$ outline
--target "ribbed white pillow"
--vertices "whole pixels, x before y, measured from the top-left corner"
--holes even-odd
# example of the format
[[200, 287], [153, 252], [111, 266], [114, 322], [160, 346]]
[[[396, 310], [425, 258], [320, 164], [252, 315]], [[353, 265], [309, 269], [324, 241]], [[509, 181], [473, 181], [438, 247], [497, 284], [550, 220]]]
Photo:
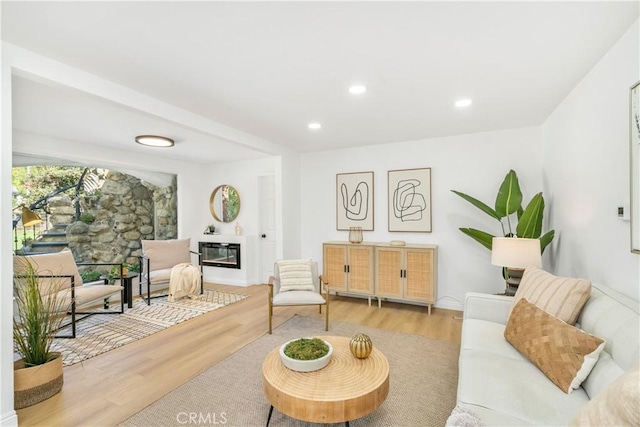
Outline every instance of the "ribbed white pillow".
[[280, 285], [280, 292], [295, 291], [315, 291], [315, 289], [311, 272], [311, 260], [299, 259], [297, 260], [285, 260], [277, 261], [279, 273]]
[[591, 290], [591, 282], [586, 279], [558, 277], [536, 267], [531, 266], [526, 269], [514, 297], [512, 308], [523, 298], [550, 314], [571, 325], [575, 324], [582, 309], [590, 296]]

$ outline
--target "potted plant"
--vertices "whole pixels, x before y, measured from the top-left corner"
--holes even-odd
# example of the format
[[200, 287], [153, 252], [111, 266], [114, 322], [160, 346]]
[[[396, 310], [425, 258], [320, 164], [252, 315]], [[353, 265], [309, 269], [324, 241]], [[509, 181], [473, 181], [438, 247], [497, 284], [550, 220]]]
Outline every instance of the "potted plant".
[[[63, 382], [62, 355], [51, 350], [56, 331], [59, 329], [67, 311], [69, 299], [59, 294], [64, 279], [53, 275], [49, 277], [39, 275], [30, 262], [26, 261], [16, 266], [14, 273], [14, 307], [13, 334], [14, 350], [22, 357], [14, 363], [14, 407], [18, 409], [33, 405], [49, 398], [61, 390]], [[47, 290], [45, 295], [41, 290]]]
[[291, 370], [303, 372], [308, 372], [318, 370], [323, 368], [329, 363], [333, 350], [331, 344], [318, 338], [299, 338], [287, 342], [280, 347], [280, 355], [284, 365]]
[[[536, 238], [540, 240], [541, 252], [550, 244], [554, 237], [555, 231], [551, 230], [542, 235], [542, 229], [543, 213], [545, 205], [542, 192], [535, 194], [523, 210], [522, 206], [523, 198], [516, 172], [511, 169], [505, 177], [498, 191], [494, 208], [464, 193], [455, 190], [451, 191], [458, 195], [500, 223], [502, 236], [507, 237]], [[463, 233], [469, 236], [491, 251], [493, 234], [473, 228], [459, 228]]]

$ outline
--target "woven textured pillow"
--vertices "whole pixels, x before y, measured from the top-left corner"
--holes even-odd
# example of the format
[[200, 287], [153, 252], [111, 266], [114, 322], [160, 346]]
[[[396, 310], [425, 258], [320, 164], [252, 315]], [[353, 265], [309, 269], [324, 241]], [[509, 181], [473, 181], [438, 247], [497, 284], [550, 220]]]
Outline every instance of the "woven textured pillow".
[[638, 367], [623, 374], [601, 393], [597, 394], [593, 399], [588, 402], [572, 421], [571, 426], [636, 426], [640, 425], [640, 371]]
[[582, 309], [590, 296], [591, 290], [591, 285], [590, 281], [583, 279], [559, 277], [533, 266], [526, 269], [514, 298], [512, 310], [520, 299], [526, 298], [530, 303], [534, 304], [548, 313], [571, 325], [575, 324]]
[[311, 270], [311, 260], [299, 259], [301, 260], [285, 260], [277, 261], [279, 274], [280, 286], [279, 292], [296, 291], [315, 291]]
[[591, 371], [605, 345], [605, 341], [566, 323], [547, 313], [525, 299], [521, 299], [513, 309], [506, 326], [504, 336], [518, 351], [526, 357], [537, 367], [556, 385], [567, 394], [578, 388]]

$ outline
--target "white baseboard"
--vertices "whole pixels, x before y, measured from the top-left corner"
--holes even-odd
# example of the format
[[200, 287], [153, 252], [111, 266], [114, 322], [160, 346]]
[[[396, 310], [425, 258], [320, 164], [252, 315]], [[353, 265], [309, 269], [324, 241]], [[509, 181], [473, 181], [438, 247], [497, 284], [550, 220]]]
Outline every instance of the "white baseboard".
[[436, 308], [451, 309], [449, 310], [463, 311], [463, 304], [457, 302], [449, 301], [437, 301], [435, 305]]
[[16, 410], [12, 410], [2, 414], [0, 418], [0, 426], [5, 427], [17, 427], [18, 425], [18, 420], [17, 413], [14, 411]]
[[[444, 301], [441, 299], [435, 302], [432, 307], [438, 308], [454, 310], [459, 311], [463, 311], [463, 304], [451, 298], [445, 297], [442, 299], [451, 299], [451, 301]], [[421, 306], [426, 306], [426, 304], [418, 302], [403, 300], [398, 300], [390, 298], [382, 297], [383, 305], [385, 301], [397, 303]], [[332, 295], [337, 294], [343, 296], [354, 298], [361, 298], [366, 299], [370, 297], [364, 295], [338, 291], [339, 292], [331, 291]], [[370, 296], [371, 300], [377, 305], [377, 298], [374, 296]]]

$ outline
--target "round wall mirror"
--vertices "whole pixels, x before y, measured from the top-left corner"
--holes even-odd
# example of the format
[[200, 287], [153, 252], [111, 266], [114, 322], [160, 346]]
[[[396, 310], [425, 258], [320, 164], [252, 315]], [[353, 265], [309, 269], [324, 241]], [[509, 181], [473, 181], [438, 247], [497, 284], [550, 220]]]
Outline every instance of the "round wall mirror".
[[236, 219], [240, 209], [240, 199], [237, 190], [233, 187], [229, 185], [220, 185], [214, 189], [210, 197], [210, 210], [213, 217], [220, 222], [229, 223]]

